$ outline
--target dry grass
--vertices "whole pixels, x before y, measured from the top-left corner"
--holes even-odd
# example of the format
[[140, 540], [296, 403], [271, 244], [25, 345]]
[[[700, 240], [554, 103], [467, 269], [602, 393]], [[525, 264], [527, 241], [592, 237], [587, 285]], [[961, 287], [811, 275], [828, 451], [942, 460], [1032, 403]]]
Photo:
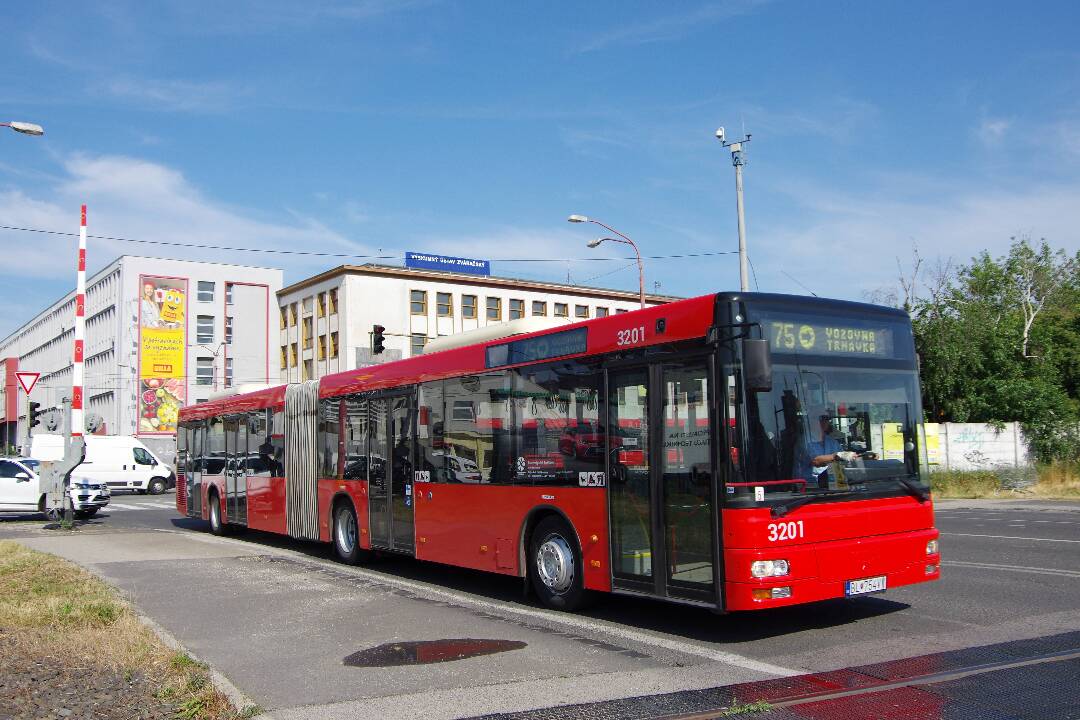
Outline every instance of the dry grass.
[[1059, 462], [1037, 467], [1035, 482], [1012, 488], [1015, 473], [1005, 474], [987, 470], [971, 471], [938, 471], [930, 473], [930, 483], [935, 496], [942, 498], [977, 498], [1010, 499], [1026, 498], [1080, 500], [1080, 462]]
[[79, 567], [54, 556], [30, 550], [12, 541], [0, 541], [0, 630], [23, 651], [33, 656], [67, 658], [73, 669], [106, 670], [126, 676], [138, 673], [153, 679], [159, 689], [159, 698], [180, 708], [177, 717], [212, 720], [251, 716], [251, 709], [238, 715], [228, 699], [212, 685], [206, 668], [185, 654], [170, 650], [140, 622], [131, 608], [112, 588]]

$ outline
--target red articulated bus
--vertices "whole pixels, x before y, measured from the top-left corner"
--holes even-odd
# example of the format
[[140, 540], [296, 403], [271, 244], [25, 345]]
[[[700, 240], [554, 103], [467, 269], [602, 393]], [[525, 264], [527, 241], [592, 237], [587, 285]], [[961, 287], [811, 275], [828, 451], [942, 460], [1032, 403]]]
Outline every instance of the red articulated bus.
[[920, 395], [910, 319], [901, 311], [858, 303], [768, 294], [722, 293], [507, 337], [184, 407], [179, 415], [177, 508], [182, 514], [207, 520], [215, 534], [244, 527], [333, 544], [341, 561], [356, 564], [377, 551], [530, 579], [531, 586], [547, 606], [574, 610], [595, 590], [649, 596], [726, 611], [752, 610], [870, 593], [938, 578], [940, 561], [922, 439]]

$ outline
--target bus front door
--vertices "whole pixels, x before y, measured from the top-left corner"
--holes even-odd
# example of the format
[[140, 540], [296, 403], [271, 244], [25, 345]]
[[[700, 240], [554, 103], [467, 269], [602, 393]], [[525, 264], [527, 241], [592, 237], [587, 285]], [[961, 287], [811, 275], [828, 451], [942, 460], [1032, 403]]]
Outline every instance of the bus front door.
[[608, 385], [608, 421], [609, 493], [613, 574], [615, 588], [659, 596], [713, 602], [716, 597], [715, 519], [711, 412], [712, 404], [708, 358], [693, 359], [610, 371]]
[[415, 394], [410, 392], [373, 399], [369, 402], [371, 436], [369, 462], [369, 522], [371, 544], [373, 548], [413, 554], [414, 550], [413, 483], [413, 461], [415, 454], [416, 416]]

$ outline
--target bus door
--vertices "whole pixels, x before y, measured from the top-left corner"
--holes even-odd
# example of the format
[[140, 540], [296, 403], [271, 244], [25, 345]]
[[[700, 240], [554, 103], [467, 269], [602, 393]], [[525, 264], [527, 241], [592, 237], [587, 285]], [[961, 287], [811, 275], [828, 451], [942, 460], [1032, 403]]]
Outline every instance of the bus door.
[[226, 516], [227, 522], [237, 524], [246, 524], [247, 520], [246, 495], [247, 485], [247, 438], [248, 424], [245, 417], [225, 418], [225, 446]]
[[665, 597], [713, 602], [716, 598], [715, 478], [713, 473], [711, 358], [698, 358], [609, 371], [608, 383], [608, 455], [613, 587]]
[[415, 391], [376, 397], [369, 402], [370, 423], [369, 488], [369, 526], [372, 547], [412, 554], [414, 550], [413, 479], [416, 427], [416, 412]]
[[203, 470], [204, 446], [206, 431], [204, 424], [201, 422], [192, 424], [188, 432], [188, 454], [187, 471], [185, 476], [186, 490], [187, 513], [188, 517], [201, 517], [202, 509], [202, 494], [201, 481]]

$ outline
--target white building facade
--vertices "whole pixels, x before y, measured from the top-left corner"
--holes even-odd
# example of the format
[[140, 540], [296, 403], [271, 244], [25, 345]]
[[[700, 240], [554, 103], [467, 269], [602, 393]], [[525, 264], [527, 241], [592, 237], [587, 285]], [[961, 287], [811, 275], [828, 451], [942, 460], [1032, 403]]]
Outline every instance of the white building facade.
[[[171, 459], [175, 446], [175, 414], [179, 406], [209, 399], [211, 392], [246, 383], [278, 382], [275, 348], [276, 296], [284, 281], [281, 269], [123, 255], [87, 280], [84, 402], [87, 418], [95, 420], [101, 433], [139, 436], [152, 448]], [[75, 294], [73, 290], [0, 342], [0, 357], [10, 367], [42, 374], [30, 398], [40, 403], [46, 421], [32, 430], [43, 433], [62, 421], [63, 400], [71, 395], [73, 334]], [[16, 424], [17, 444], [25, 444], [27, 399], [22, 392], [16, 403], [0, 402], [1, 421], [9, 427]]]
[[[569, 322], [639, 309], [640, 303], [637, 293], [526, 280], [369, 264], [360, 266], [343, 265], [282, 289], [277, 295], [279, 336], [277, 364], [280, 382], [298, 382], [367, 365], [421, 354], [429, 340], [511, 320], [529, 317], [565, 318]], [[375, 324], [385, 327], [385, 351], [376, 357], [371, 354], [372, 331]], [[646, 295], [647, 306], [672, 301], [671, 296]]]

